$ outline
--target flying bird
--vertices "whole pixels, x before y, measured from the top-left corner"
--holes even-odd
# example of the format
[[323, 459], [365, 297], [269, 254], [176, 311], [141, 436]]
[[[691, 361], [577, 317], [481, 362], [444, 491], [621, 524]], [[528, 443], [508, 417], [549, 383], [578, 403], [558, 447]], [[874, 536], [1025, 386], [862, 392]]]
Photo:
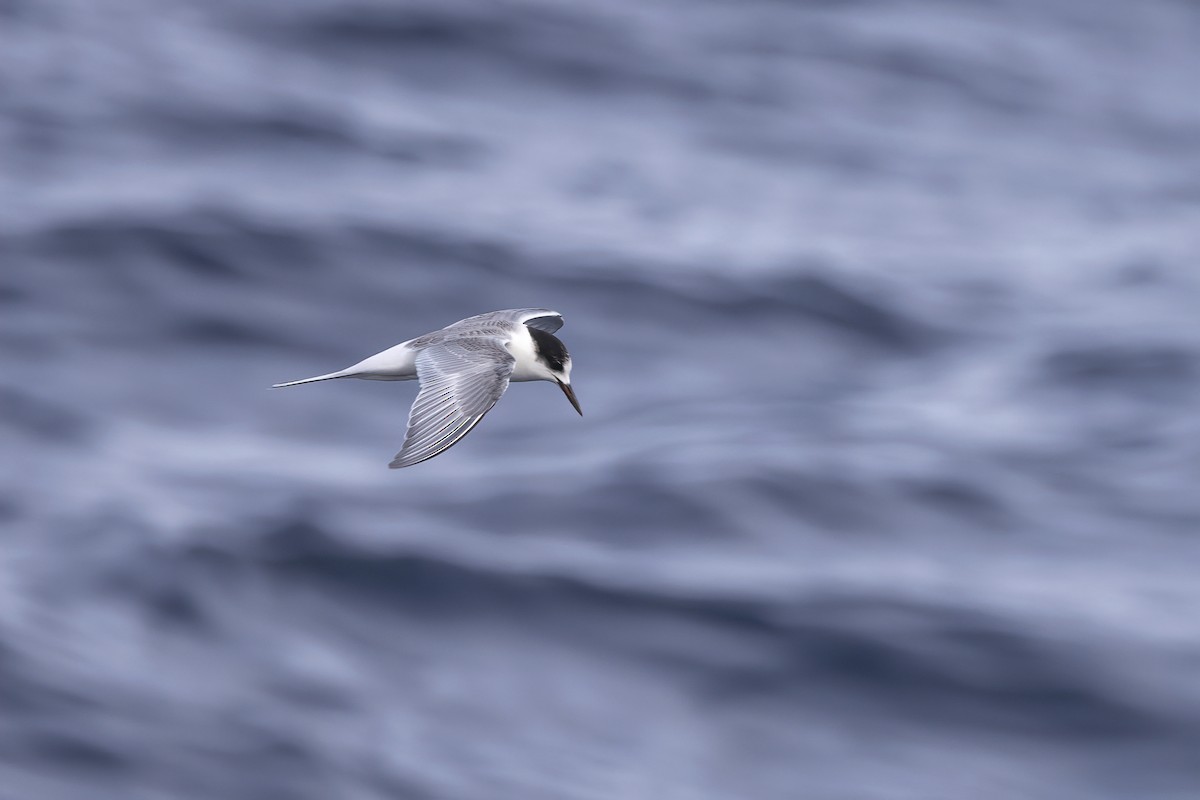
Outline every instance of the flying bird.
[[554, 381], [581, 416], [582, 411], [570, 383], [571, 358], [562, 342], [553, 335], [563, 324], [562, 314], [548, 309], [528, 308], [495, 311], [469, 317], [433, 332], [405, 341], [340, 371], [272, 386], [278, 388], [338, 378], [355, 378], [386, 381], [419, 380], [421, 387], [410, 411], [406, 436], [401, 449], [389, 464], [391, 468], [407, 467], [434, 457], [462, 439], [496, 403], [511, 381]]

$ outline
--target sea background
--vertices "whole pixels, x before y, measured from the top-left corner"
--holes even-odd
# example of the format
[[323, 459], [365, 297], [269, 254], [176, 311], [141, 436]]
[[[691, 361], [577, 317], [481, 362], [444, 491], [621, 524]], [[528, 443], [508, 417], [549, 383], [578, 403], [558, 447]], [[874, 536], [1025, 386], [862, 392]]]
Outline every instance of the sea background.
[[[5, 800], [374, 800], [1197, 800], [1200, 779], [1200, 4], [1183, 0], [819, 0], [353, 0], [3, 0], [0, 4], [0, 799]], [[415, 385], [353, 380], [268, 391], [269, 384], [335, 370], [400, 341], [485, 310], [530, 305], [562, 311], [582, 420], [552, 384], [517, 384], [464, 442], [419, 467], [391, 472]]]

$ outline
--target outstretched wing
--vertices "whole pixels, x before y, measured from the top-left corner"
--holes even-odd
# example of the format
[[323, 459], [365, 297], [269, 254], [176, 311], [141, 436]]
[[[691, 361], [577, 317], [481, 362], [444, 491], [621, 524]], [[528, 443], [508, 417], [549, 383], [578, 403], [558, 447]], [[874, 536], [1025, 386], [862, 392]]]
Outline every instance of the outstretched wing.
[[425, 336], [411, 341], [418, 343], [440, 340], [448, 336], [504, 336], [518, 323], [553, 334], [563, 326], [562, 315], [550, 309], [540, 308], [521, 308], [493, 311], [466, 318]]
[[454, 338], [425, 348], [416, 356], [416, 369], [421, 388], [411, 410], [404, 445], [389, 466], [393, 468], [407, 467], [433, 457], [462, 439], [494, 405], [507, 388], [515, 359], [499, 340], [491, 338]]
[[560, 313], [547, 309], [520, 309], [517, 320], [529, 327], [553, 334], [563, 326], [563, 319]]

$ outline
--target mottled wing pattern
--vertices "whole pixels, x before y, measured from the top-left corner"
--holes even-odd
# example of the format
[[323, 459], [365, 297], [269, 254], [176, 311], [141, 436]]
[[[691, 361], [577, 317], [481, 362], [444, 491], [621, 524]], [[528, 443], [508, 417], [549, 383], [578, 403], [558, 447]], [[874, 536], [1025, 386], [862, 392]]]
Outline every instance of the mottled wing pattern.
[[404, 445], [389, 466], [393, 468], [407, 467], [433, 457], [461, 440], [494, 405], [507, 388], [515, 359], [498, 339], [490, 337], [455, 336], [447, 328], [441, 341], [421, 349], [415, 361], [421, 388], [411, 410]]

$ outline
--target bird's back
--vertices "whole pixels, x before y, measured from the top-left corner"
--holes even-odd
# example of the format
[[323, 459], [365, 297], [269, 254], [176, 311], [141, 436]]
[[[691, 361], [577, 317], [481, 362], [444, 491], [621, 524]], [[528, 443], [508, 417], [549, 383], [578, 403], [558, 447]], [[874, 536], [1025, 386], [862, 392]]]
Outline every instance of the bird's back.
[[466, 318], [443, 328], [410, 340], [407, 344], [415, 349], [432, 346], [448, 340], [466, 338], [493, 338], [505, 341], [511, 340], [515, 334], [521, 333], [524, 326], [522, 321], [539, 312], [543, 312], [550, 316], [557, 313], [546, 309], [526, 308], [524, 309], [508, 309], [484, 313]]

